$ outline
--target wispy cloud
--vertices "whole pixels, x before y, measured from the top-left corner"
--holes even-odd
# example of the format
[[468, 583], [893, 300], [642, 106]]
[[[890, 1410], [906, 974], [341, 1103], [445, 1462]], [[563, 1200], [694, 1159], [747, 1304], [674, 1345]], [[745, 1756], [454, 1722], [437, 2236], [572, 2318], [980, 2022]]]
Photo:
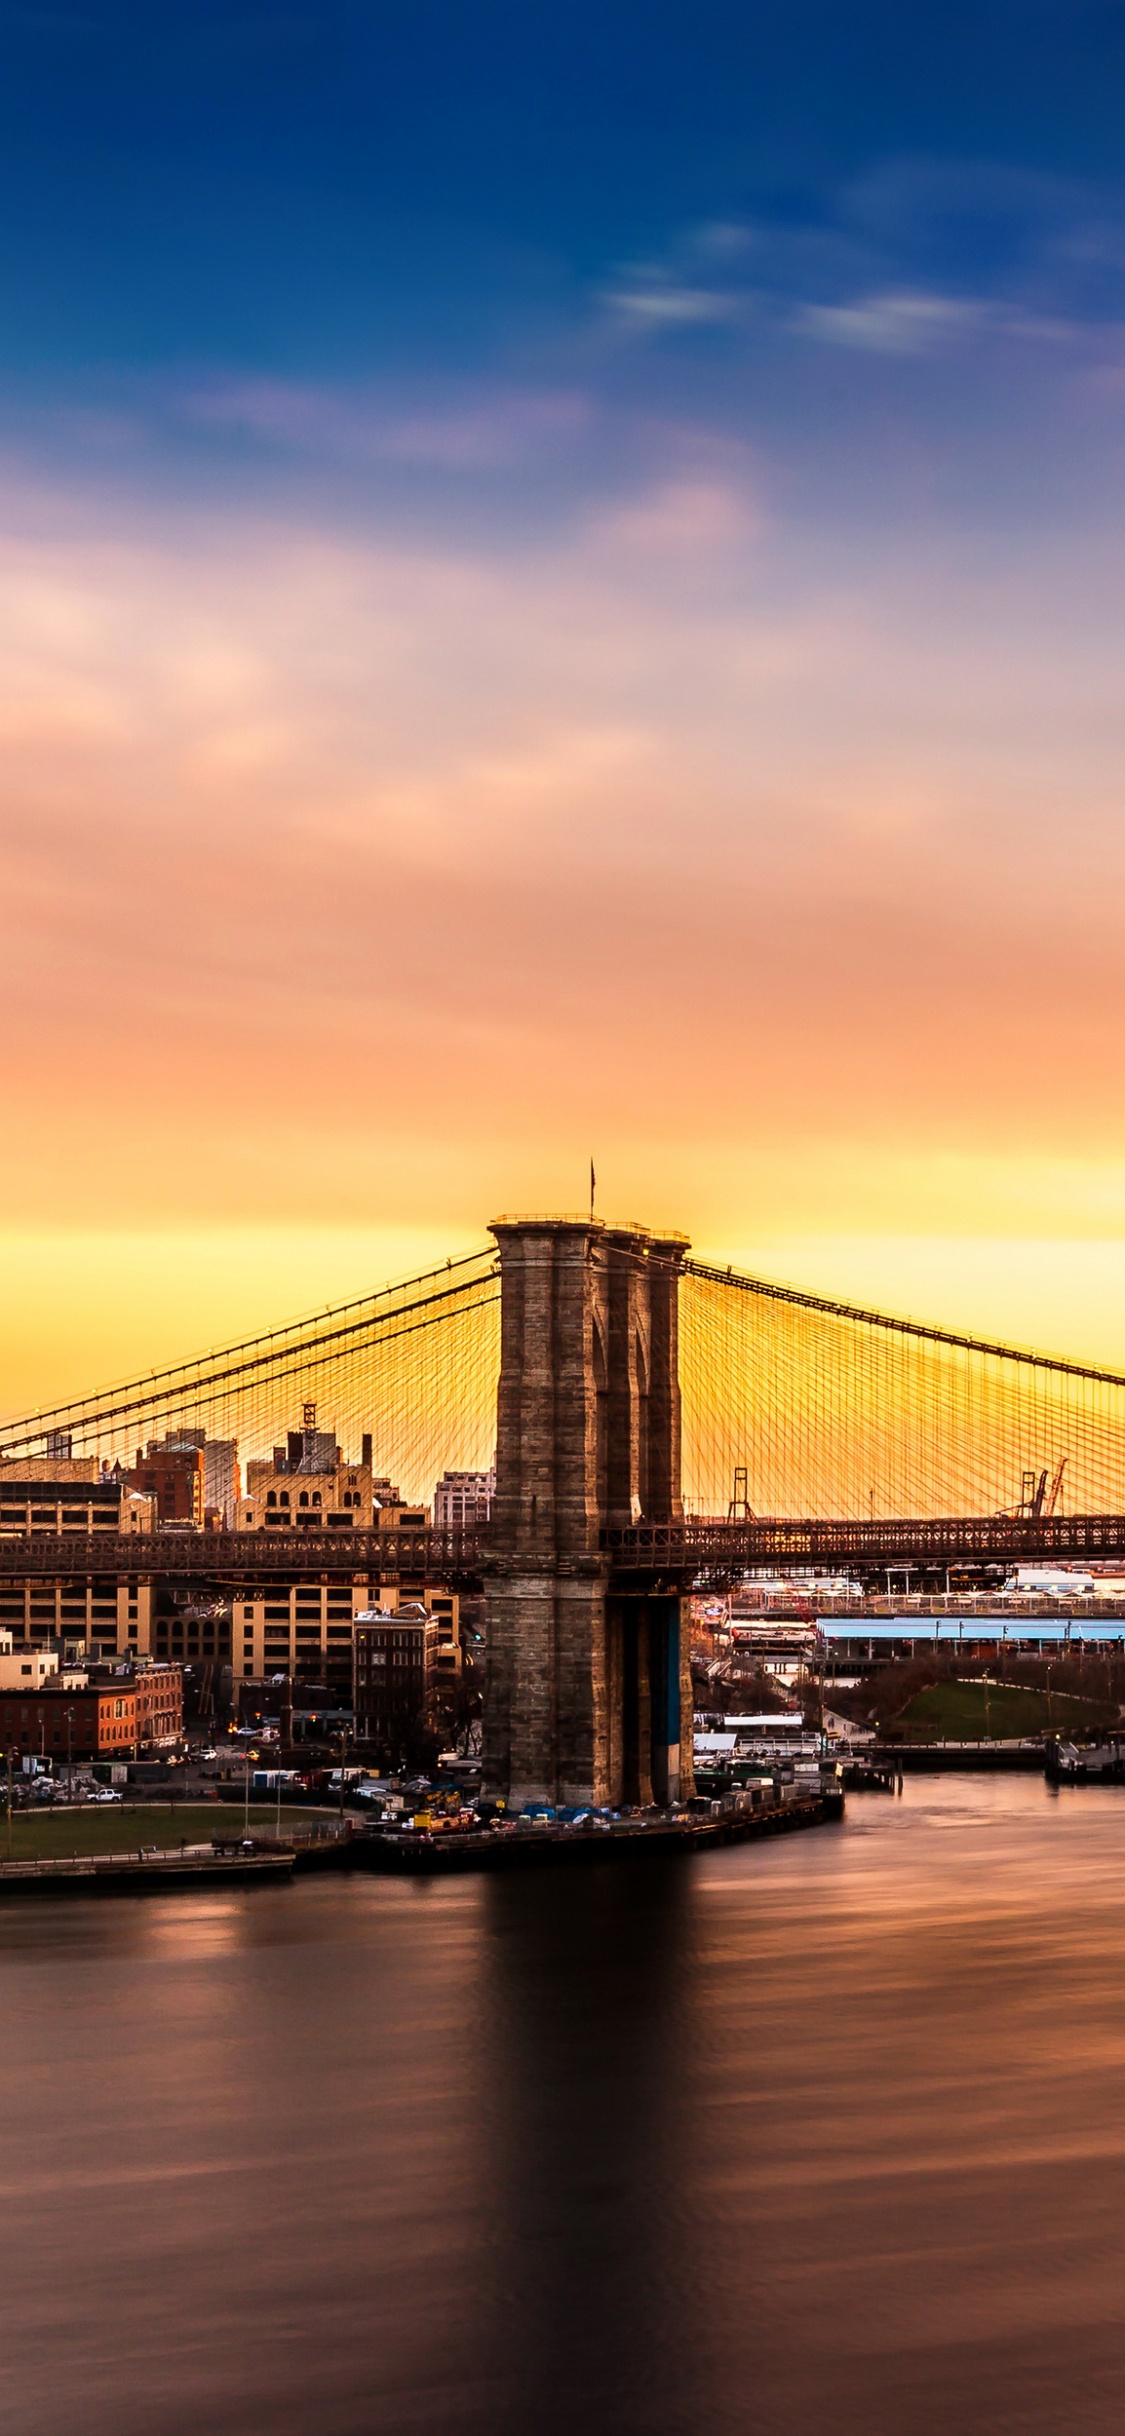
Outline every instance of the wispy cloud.
[[861, 297], [842, 304], [800, 304], [793, 313], [792, 327], [803, 335], [832, 344], [894, 354], [926, 353], [952, 338], [970, 334], [980, 326], [982, 309], [978, 302], [915, 291], [892, 292]]
[[[1125, 202], [1074, 183], [1027, 177], [982, 164], [895, 162], [825, 200], [815, 218], [717, 222], [686, 230], [672, 243], [665, 258], [622, 270], [602, 291], [601, 308], [624, 328], [672, 341], [697, 329], [725, 327], [757, 348], [792, 337], [875, 354], [920, 355], [1003, 342], [1028, 342], [1118, 352], [1125, 339]], [[959, 276], [951, 284], [946, 266], [956, 258]]]
[[574, 441], [589, 426], [590, 404], [580, 392], [493, 386], [486, 392], [464, 393], [451, 403], [398, 408], [376, 387], [321, 387], [300, 383], [222, 378], [178, 394], [177, 411], [201, 425], [325, 461], [474, 473], [506, 470]]
[[[1122, 1157], [1112, 1122], [1123, 999], [1115, 910], [1122, 888], [1120, 650], [1125, 610], [1115, 532], [987, 557], [940, 525], [833, 556], [809, 552], [752, 491], [706, 472], [632, 490], [538, 549], [440, 548], [244, 515], [78, 522], [49, 499], [0, 560], [0, 727], [6, 766], [0, 1016], [8, 1049], [9, 1192], [28, 1214], [63, 1203], [78, 1162], [87, 1210], [304, 1218], [323, 1205], [358, 1223], [383, 1172], [426, 1174], [425, 1137], [544, 1176], [550, 1145], [604, 1122], [639, 1175], [659, 1108], [660, 1175], [720, 1160], [742, 1125], [779, 1176], [815, 1142], [830, 1165], [842, 1108], [867, 1145], [864, 1191], [909, 1215], [883, 1153], [946, 1148], [1027, 1162], [1051, 1091], [1064, 1089], [1074, 1154]], [[372, 1148], [372, 1097], [388, 1072], [404, 1082], [381, 1111]], [[110, 1095], [90, 1098], [91, 1060]]]
[[698, 326], [739, 320], [745, 310], [745, 302], [734, 290], [690, 284], [658, 266], [635, 266], [622, 272], [619, 284], [606, 290], [603, 301], [608, 310], [627, 324], [654, 327], [665, 325]]

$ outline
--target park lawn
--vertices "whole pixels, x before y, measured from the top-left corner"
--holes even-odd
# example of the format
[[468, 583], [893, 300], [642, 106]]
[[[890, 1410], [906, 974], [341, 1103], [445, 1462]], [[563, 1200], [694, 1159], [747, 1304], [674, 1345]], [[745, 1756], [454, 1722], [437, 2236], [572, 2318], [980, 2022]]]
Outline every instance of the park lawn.
[[[143, 1846], [175, 1851], [184, 1839], [190, 1844], [209, 1842], [214, 1836], [241, 1835], [246, 1815], [243, 1804], [193, 1803], [178, 1802], [173, 1806], [167, 1803], [13, 1812], [10, 1857], [16, 1860], [66, 1858], [72, 1855], [135, 1852]], [[250, 1828], [272, 1832], [276, 1825], [276, 1805], [250, 1805]], [[6, 1817], [0, 1811], [0, 1861], [9, 1858]], [[298, 1824], [336, 1813], [302, 1808]], [[282, 1830], [293, 1817], [292, 1810], [282, 1809]]]
[[1115, 1705], [1054, 1692], [1050, 1694], [1026, 1686], [953, 1680], [933, 1685], [916, 1694], [894, 1722], [896, 1738], [926, 1740], [1021, 1739], [1047, 1732], [1063, 1734], [1082, 1733], [1115, 1725], [1119, 1719]]

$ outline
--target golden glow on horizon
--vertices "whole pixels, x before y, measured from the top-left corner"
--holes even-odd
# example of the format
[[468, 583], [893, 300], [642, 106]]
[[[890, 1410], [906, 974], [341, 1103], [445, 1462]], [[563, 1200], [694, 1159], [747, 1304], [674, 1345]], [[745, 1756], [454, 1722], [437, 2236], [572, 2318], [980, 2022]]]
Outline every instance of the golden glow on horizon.
[[[1125, 1381], [1060, 1373], [1034, 1362], [846, 1314], [689, 1262], [680, 1297], [684, 1496], [688, 1510], [723, 1515], [745, 1465], [744, 1494], [757, 1517], [828, 1514], [867, 1517], [1010, 1511], [1050, 1484], [1052, 1512], [1119, 1512], [1125, 1500]], [[130, 1461], [135, 1447], [177, 1425], [236, 1441], [243, 1460], [265, 1456], [308, 1404], [355, 1460], [364, 1434], [371, 1432], [375, 1470], [392, 1474], [409, 1500], [427, 1501], [443, 1469], [487, 1469], [494, 1451], [500, 1340], [499, 1285], [494, 1247], [486, 1243], [422, 1274], [240, 1344], [203, 1349], [196, 1359], [145, 1373], [71, 1409], [24, 1417], [8, 1452], [41, 1454], [47, 1429], [73, 1430], [73, 1452]]]
[[476, 1239], [495, 1207], [573, 1207], [593, 1147], [609, 1202], [683, 1226], [700, 1249], [826, 1290], [1112, 1362], [1125, 1360], [1120, 1244], [1125, 1238], [1125, 1120], [1116, 1113], [1125, 984], [1116, 923], [1124, 865], [1113, 723], [1119, 674], [1102, 625], [1111, 536], [1069, 553], [1066, 632], [1038, 605], [1054, 597], [1050, 540], [982, 571], [943, 534], [872, 546], [858, 574], [789, 548], [745, 483], [705, 476], [618, 504], [536, 551], [440, 550], [269, 522], [111, 516], [94, 501], [26, 496], [0, 563], [0, 716], [10, 808], [0, 847], [7, 916], [0, 969], [5, 1085], [3, 1407], [12, 1410], [343, 1296]]

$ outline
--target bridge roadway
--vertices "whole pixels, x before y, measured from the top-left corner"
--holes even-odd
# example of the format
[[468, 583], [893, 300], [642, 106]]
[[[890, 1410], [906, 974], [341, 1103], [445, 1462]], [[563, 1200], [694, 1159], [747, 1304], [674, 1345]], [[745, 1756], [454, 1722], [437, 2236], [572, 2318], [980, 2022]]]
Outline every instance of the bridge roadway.
[[[1125, 1559], [1125, 1515], [1079, 1515], [1030, 1520], [998, 1516], [926, 1520], [756, 1519], [738, 1522], [691, 1517], [674, 1524], [643, 1524], [602, 1532], [602, 1550], [613, 1587], [637, 1592], [727, 1585], [748, 1570], [782, 1570], [795, 1564], [871, 1573], [887, 1568]], [[487, 1525], [464, 1531], [415, 1530], [277, 1533], [158, 1532], [151, 1535], [49, 1533], [0, 1537], [0, 1579], [62, 1579], [97, 1576], [249, 1583], [305, 1576], [439, 1583], [478, 1589], [497, 1561]]]

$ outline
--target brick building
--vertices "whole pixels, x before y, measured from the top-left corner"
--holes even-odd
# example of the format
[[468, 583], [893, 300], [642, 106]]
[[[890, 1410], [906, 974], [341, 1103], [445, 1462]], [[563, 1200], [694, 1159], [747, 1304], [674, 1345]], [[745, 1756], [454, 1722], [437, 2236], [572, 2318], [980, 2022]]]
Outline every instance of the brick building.
[[157, 1667], [109, 1674], [81, 1685], [45, 1683], [28, 1693], [0, 1691], [0, 1742], [15, 1758], [32, 1753], [51, 1759], [72, 1759], [130, 1758], [143, 1751], [167, 1749], [178, 1740], [182, 1729], [182, 1673], [179, 1668]]
[[135, 1540], [139, 1568], [155, 1524], [155, 1497], [130, 1488], [120, 1477], [103, 1472], [97, 1458], [56, 1458], [0, 1464], [0, 1537], [9, 1540], [32, 1536], [91, 1542], [92, 1567], [82, 1574], [59, 1573], [57, 1577], [6, 1575], [0, 1582], [0, 1628], [7, 1628], [19, 1641], [136, 1655], [148, 1650], [152, 1602], [150, 1585], [140, 1570], [126, 1574], [98, 1570], [98, 1541], [106, 1541], [106, 1562], [120, 1537]]
[[459, 1668], [460, 1648], [451, 1594], [439, 1595], [441, 1606], [404, 1601], [359, 1615], [354, 1630], [353, 1701], [358, 1739], [395, 1746], [432, 1714], [435, 1696], [443, 1679], [455, 1679]]
[[182, 1738], [184, 1697], [182, 1666], [157, 1663], [138, 1668], [132, 1678], [136, 1701], [136, 1734], [138, 1751], [155, 1753], [175, 1747]]
[[150, 1441], [146, 1449], [138, 1448], [134, 1467], [126, 1475], [129, 1485], [153, 1498], [160, 1522], [186, 1522], [202, 1529], [205, 1516], [205, 1467], [203, 1437], [170, 1435], [163, 1441]]
[[138, 1451], [133, 1469], [126, 1475], [129, 1485], [154, 1499], [159, 1520], [201, 1527], [233, 1528], [240, 1494], [240, 1472], [237, 1440], [210, 1440], [203, 1430], [180, 1429]]
[[459, 1595], [439, 1587], [427, 1587], [412, 1598], [402, 1598], [397, 1586], [380, 1589], [378, 1581], [365, 1579], [351, 1583], [279, 1582], [235, 1596], [235, 1667], [247, 1681], [281, 1675], [324, 1683], [339, 1696], [341, 1705], [350, 1705], [353, 1686], [353, 1651], [356, 1617], [374, 1614], [373, 1597], [379, 1600], [379, 1614], [408, 1607], [413, 1615], [422, 1612], [428, 1621], [433, 1668], [439, 1674], [457, 1675], [460, 1665]]
[[34, 1754], [50, 1759], [129, 1758], [135, 1751], [137, 1726], [135, 1689], [130, 1681], [116, 1684], [57, 1690], [45, 1685], [24, 1699], [16, 1695], [0, 1695], [0, 1733], [5, 1749], [15, 1757]]

